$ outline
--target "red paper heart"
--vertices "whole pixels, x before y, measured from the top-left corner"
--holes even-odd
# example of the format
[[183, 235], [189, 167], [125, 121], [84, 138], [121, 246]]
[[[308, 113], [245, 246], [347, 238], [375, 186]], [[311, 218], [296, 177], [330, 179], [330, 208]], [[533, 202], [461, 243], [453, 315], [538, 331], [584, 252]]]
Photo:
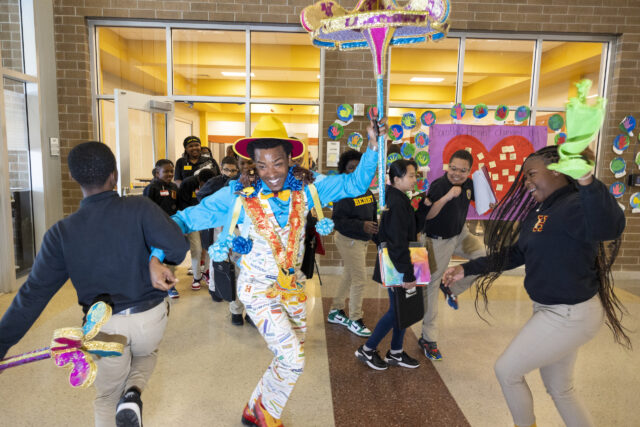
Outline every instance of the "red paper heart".
[[[491, 179], [491, 183], [499, 201], [505, 195], [517, 176], [519, 169], [528, 155], [534, 152], [532, 144], [524, 137], [517, 135], [508, 136], [499, 141], [489, 152], [479, 139], [469, 135], [459, 135], [451, 139], [445, 147], [443, 151], [443, 160], [450, 159], [451, 155], [457, 150], [470, 148], [474, 161], [471, 173], [475, 171], [481, 166], [485, 165]], [[509, 177], [512, 177], [512, 181], [509, 181]]]

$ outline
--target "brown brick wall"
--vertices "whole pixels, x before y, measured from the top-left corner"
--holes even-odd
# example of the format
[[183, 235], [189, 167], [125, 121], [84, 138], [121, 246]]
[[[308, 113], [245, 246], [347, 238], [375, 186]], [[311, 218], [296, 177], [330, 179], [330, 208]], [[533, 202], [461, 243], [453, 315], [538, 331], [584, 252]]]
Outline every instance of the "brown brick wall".
[[20, 7], [19, 0], [5, 0], [0, 6], [0, 45], [2, 56], [2, 66], [13, 70], [22, 71], [23, 63], [21, 43], [20, 18]]
[[[64, 214], [68, 215], [77, 208], [82, 194], [69, 177], [65, 159], [71, 147], [93, 137], [89, 85], [90, 80], [86, 17], [226, 21], [261, 23], [299, 23], [299, 12], [313, 0], [268, 0], [181, 1], [108, 0], [54, 0], [56, 50], [63, 177]], [[542, 32], [546, 33], [619, 34], [611, 79], [608, 114], [603, 133], [602, 160], [600, 173], [605, 183], [610, 184], [613, 180], [607, 164], [613, 155], [609, 144], [617, 133], [617, 123], [628, 113], [640, 119], [640, 83], [637, 72], [640, 67], [640, 2], [636, 0], [506, 0], [473, 1], [453, 0], [451, 22], [453, 30]], [[325, 96], [323, 133], [335, 115], [337, 105], [346, 102], [375, 103], [375, 91], [372, 78], [372, 67], [365, 52], [344, 53], [328, 52], [326, 58]], [[627, 228], [620, 257], [614, 268], [618, 270], [640, 271], [640, 256], [637, 249], [640, 239], [640, 217], [631, 215], [627, 208]], [[341, 261], [331, 250], [325, 264], [336, 264]], [[348, 130], [364, 132], [364, 121], [360, 120]], [[356, 0], [342, 0], [342, 6], [352, 7]], [[624, 155], [627, 160], [632, 160], [632, 149]], [[329, 249], [334, 250], [331, 237], [326, 242]], [[628, 194], [620, 201], [628, 205]]]

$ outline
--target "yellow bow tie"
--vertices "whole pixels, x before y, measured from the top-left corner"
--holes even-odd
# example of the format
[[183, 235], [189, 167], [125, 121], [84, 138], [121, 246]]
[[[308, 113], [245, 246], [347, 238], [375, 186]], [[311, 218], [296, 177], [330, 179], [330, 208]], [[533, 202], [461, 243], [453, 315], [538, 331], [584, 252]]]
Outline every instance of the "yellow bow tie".
[[275, 196], [276, 197], [283, 201], [288, 201], [290, 197], [291, 191], [287, 189], [279, 192], [273, 193], [260, 193], [260, 198], [264, 200], [266, 200], [270, 198]]

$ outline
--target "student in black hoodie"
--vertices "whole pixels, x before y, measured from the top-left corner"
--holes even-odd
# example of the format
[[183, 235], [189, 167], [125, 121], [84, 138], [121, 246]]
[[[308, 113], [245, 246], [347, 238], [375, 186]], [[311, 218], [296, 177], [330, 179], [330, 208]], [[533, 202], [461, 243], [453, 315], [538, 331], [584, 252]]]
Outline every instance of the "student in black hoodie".
[[[368, 191], [359, 197], [343, 199], [334, 204], [332, 219], [335, 225], [334, 239], [343, 261], [344, 273], [333, 301], [328, 316], [328, 322], [345, 326], [356, 335], [363, 337], [371, 336], [371, 332], [364, 324], [362, 318], [363, 289], [368, 280], [366, 276], [366, 254], [369, 241], [378, 232], [377, 219], [377, 203], [372, 191]], [[341, 154], [338, 164], [338, 173], [352, 173], [359, 163], [362, 153], [355, 150], [348, 150]], [[344, 312], [346, 296], [349, 296], [349, 316]]]
[[[200, 289], [203, 276], [208, 280], [208, 271], [209, 259], [207, 251], [203, 251], [199, 232], [192, 232], [187, 235], [190, 245], [190, 249], [193, 279], [191, 289], [195, 291]], [[178, 210], [183, 210], [187, 208], [198, 204], [197, 192], [201, 186], [214, 176], [214, 172], [210, 169], [203, 169], [198, 171], [196, 175], [188, 177], [183, 181], [178, 190]], [[201, 263], [201, 258], [204, 258], [203, 263], [206, 271], [202, 272], [200, 267]]]
[[[621, 324], [624, 308], [614, 292], [611, 277], [611, 267], [620, 245], [620, 238], [625, 226], [624, 214], [605, 186], [590, 173], [577, 180], [548, 169], [548, 165], [559, 161], [557, 146], [549, 146], [536, 152], [527, 158], [515, 182], [493, 212], [486, 231], [488, 255], [448, 269], [442, 278], [447, 286], [468, 275], [479, 274], [478, 294], [482, 296], [486, 307], [488, 290], [496, 278], [505, 271], [525, 264], [524, 286], [533, 302], [533, 315], [495, 363], [495, 371], [516, 426], [535, 426], [532, 394], [523, 376], [538, 368], [546, 388], [567, 426], [592, 426], [593, 422], [576, 395], [572, 380], [578, 349], [594, 337], [605, 321], [613, 333], [616, 341], [629, 348], [631, 344]], [[615, 240], [606, 254], [603, 241]]]
[[205, 147], [208, 152], [204, 152], [199, 138], [195, 136], [188, 136], [183, 141], [184, 151], [183, 155], [177, 160], [175, 168], [175, 181], [178, 186], [181, 186], [183, 181], [187, 178], [193, 176], [198, 170], [205, 169], [211, 169], [215, 175], [220, 175], [220, 170], [218, 164], [211, 156], [211, 151]]
[[[174, 174], [174, 163], [167, 159], [159, 159], [156, 163], [152, 172], [154, 177], [151, 183], [143, 190], [143, 195], [149, 198], [158, 205], [170, 216], [177, 212], [177, 196], [178, 188], [176, 184], [172, 182]], [[174, 286], [168, 292], [168, 296], [173, 299], [179, 298], [179, 293]], [[168, 267], [175, 275], [175, 265], [169, 265]]]
[[[417, 165], [414, 161], [401, 159], [389, 164], [389, 180], [391, 185], [386, 187], [386, 209], [382, 215], [380, 227], [377, 238], [379, 243], [386, 242], [390, 259], [398, 272], [402, 273], [404, 282], [402, 286], [406, 289], [413, 289], [416, 285], [416, 279], [410, 256], [409, 243], [416, 240], [416, 215], [406, 192], [413, 189], [416, 182]], [[395, 320], [395, 310], [393, 296], [394, 289], [390, 287], [388, 291], [390, 305], [389, 309], [378, 322], [372, 334], [364, 345], [359, 347], [355, 354], [357, 358], [374, 370], [385, 370], [390, 365], [411, 368], [418, 368], [420, 363], [403, 351], [403, 341], [405, 330], [397, 327]], [[377, 346], [390, 330], [393, 330], [390, 349], [383, 361], [378, 354]], [[382, 283], [378, 258], [376, 262], [373, 279], [378, 283]]]

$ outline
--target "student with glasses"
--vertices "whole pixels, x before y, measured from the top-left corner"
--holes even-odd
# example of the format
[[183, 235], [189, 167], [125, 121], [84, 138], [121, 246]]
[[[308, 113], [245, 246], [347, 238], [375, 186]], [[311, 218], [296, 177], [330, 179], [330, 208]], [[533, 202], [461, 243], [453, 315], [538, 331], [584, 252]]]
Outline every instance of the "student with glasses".
[[468, 231], [465, 223], [470, 201], [474, 200], [473, 185], [469, 176], [473, 162], [473, 156], [467, 150], [458, 150], [451, 156], [447, 172], [431, 184], [424, 202], [426, 209], [419, 210], [426, 213], [425, 231], [431, 272], [431, 281], [424, 293], [425, 314], [423, 320], [422, 335], [418, 342], [427, 358], [435, 361], [443, 359], [437, 345], [438, 329], [436, 324], [439, 288], [446, 294], [448, 304], [454, 309], [458, 309], [457, 296], [470, 287], [476, 276], [467, 277], [448, 289], [441, 285], [442, 277], [453, 254], [467, 259], [471, 259], [485, 255], [484, 245]]

